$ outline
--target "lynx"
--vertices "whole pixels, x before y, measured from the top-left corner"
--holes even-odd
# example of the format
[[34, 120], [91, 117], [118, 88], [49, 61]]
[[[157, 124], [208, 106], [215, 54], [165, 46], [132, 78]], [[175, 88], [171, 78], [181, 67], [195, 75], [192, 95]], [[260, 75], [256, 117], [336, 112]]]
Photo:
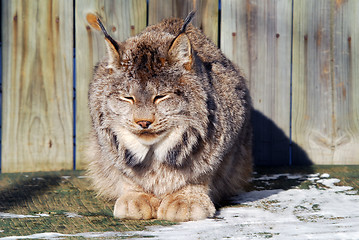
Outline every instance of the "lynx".
[[89, 173], [99, 194], [114, 202], [114, 217], [130, 219], [148, 219], [155, 218], [173, 221], [192, 221], [214, 216], [218, 204], [223, 200], [243, 190], [247, 183], [252, 171], [252, 130], [250, 122], [251, 101], [245, 78], [241, 73], [202, 32], [190, 23], [193, 13], [185, 19], [167, 19], [156, 25], [150, 26], [137, 35], [123, 42], [115, 41], [106, 31], [98, 18], [95, 25], [104, 32], [107, 49], [107, 55], [95, 68], [89, 91], [89, 109], [92, 120], [93, 130], [88, 151], [90, 162]]

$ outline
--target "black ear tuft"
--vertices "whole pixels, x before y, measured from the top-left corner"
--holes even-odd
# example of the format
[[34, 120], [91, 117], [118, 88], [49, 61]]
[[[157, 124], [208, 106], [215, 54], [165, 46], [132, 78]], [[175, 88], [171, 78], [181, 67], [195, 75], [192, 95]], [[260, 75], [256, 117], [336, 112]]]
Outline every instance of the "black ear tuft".
[[111, 37], [106, 30], [101, 21], [98, 17], [97, 20], [97, 24], [99, 29], [101, 29], [101, 30], [105, 36], [106, 43], [108, 56], [109, 56], [108, 68], [119, 67], [121, 55], [121, 51], [120, 44]]
[[190, 12], [184, 21], [184, 23], [178, 35], [180, 35], [180, 34], [185, 32], [188, 25], [192, 20], [196, 12], [195, 10], [194, 10]]
[[101, 29], [104, 34], [106, 39], [109, 41], [110, 41], [110, 42], [116, 50], [117, 51], [119, 51], [119, 47], [120, 48], [118, 43], [109, 35], [102, 23], [100, 19], [98, 17], [97, 19], [98, 25], [99, 25]]

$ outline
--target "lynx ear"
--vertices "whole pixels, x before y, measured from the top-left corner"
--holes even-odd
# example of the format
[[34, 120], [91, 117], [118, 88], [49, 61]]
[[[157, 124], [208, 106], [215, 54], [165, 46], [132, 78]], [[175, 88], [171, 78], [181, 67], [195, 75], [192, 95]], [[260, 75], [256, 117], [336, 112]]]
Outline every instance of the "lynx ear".
[[184, 69], [188, 70], [192, 69], [192, 50], [190, 41], [188, 37], [185, 32], [188, 25], [191, 21], [195, 15], [195, 11], [191, 11], [188, 15], [184, 21], [184, 23], [180, 30], [180, 31], [176, 38], [172, 41], [168, 54], [172, 62], [176, 62], [181, 64], [186, 68]]
[[118, 67], [120, 62], [120, 47], [119, 43], [112, 38], [107, 32], [100, 19], [93, 14], [88, 14], [87, 16], [87, 20], [91, 26], [95, 28], [97, 30], [101, 30], [105, 36], [106, 43], [108, 56], [109, 56], [109, 67]]
[[109, 57], [109, 67], [119, 67], [120, 59], [120, 46], [107, 32], [105, 28], [99, 18], [98, 17], [97, 21], [101, 29], [105, 36], [105, 38], [107, 45], [107, 50]]
[[172, 63], [173, 62], [178, 63], [183, 65], [184, 66], [186, 70], [188, 70], [192, 69], [192, 50], [189, 38], [188, 37], [185, 33], [181, 33], [174, 39], [172, 43], [168, 52], [169, 57]]
[[115, 42], [117, 44], [115, 44], [110, 40], [107, 38], [105, 38], [106, 42], [107, 51], [109, 59], [109, 68], [118, 68], [120, 64], [120, 49], [119, 45]]

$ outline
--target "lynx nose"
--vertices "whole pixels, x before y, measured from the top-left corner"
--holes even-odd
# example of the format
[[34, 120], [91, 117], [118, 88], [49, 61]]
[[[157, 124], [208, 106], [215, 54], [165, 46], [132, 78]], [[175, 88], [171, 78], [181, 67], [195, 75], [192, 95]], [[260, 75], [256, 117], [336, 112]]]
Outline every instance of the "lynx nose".
[[135, 122], [144, 129], [146, 129], [153, 123], [151, 121], [143, 120]]

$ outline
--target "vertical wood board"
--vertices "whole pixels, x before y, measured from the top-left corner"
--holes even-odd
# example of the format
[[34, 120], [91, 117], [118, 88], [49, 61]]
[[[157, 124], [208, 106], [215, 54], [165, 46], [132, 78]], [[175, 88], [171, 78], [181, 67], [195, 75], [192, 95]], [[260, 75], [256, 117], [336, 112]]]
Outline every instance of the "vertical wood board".
[[[359, 22], [358, 12], [359, 8], [359, 1], [330, 1], [323, 0], [319, 1], [294, 1], [293, 59], [293, 119], [292, 123], [293, 139], [299, 146], [305, 150], [314, 164], [359, 164], [359, 103], [358, 62], [359, 50], [358, 43], [359, 31], [355, 22]], [[297, 151], [294, 147], [293, 156], [294, 163], [301, 164], [303, 159], [298, 158]]]
[[84, 169], [88, 163], [86, 158], [85, 149], [87, 145], [87, 140], [91, 130], [91, 122], [88, 107], [88, 90], [89, 84], [92, 78], [94, 66], [106, 55], [106, 49], [104, 37], [102, 33], [90, 27], [86, 19], [87, 14], [92, 13], [100, 17], [108, 32], [116, 41], [123, 41], [132, 36], [138, 33], [146, 27], [146, 0], [136, 0], [132, 1], [120, 0], [77, 0], [76, 3], [76, 91], [76, 169]]
[[219, 16], [218, 9], [218, 0], [149, 0], [148, 24], [151, 25], [158, 23], [162, 20], [166, 18], [175, 17], [185, 19], [188, 14], [193, 10], [196, 10], [196, 14], [192, 22], [195, 26], [200, 28], [209, 39], [213, 42], [218, 45], [218, 21], [219, 23], [218, 16]]
[[253, 117], [254, 133], [255, 163], [263, 165], [281, 165], [289, 163], [290, 88], [291, 35], [292, 13], [292, 0], [264, 1], [227, 0], [222, 2], [221, 27], [221, 48], [225, 55], [240, 67], [248, 80], [254, 108]]
[[335, 148], [333, 159], [333, 164], [359, 164], [359, 27], [359, 1], [354, 0], [348, 1], [336, 1], [333, 5], [334, 18], [333, 23], [334, 32], [333, 36], [334, 46], [334, 80], [333, 84], [334, 108], [335, 119], [333, 141]]
[[44, 0], [28, 1], [13, 0], [15, 1], [2, 1], [2, 78], [3, 83], [2, 130], [2, 172], [54, 171], [52, 170], [72, 169], [73, 164], [72, 107], [72, 62], [73, 34], [72, 1], [48, 1]]

